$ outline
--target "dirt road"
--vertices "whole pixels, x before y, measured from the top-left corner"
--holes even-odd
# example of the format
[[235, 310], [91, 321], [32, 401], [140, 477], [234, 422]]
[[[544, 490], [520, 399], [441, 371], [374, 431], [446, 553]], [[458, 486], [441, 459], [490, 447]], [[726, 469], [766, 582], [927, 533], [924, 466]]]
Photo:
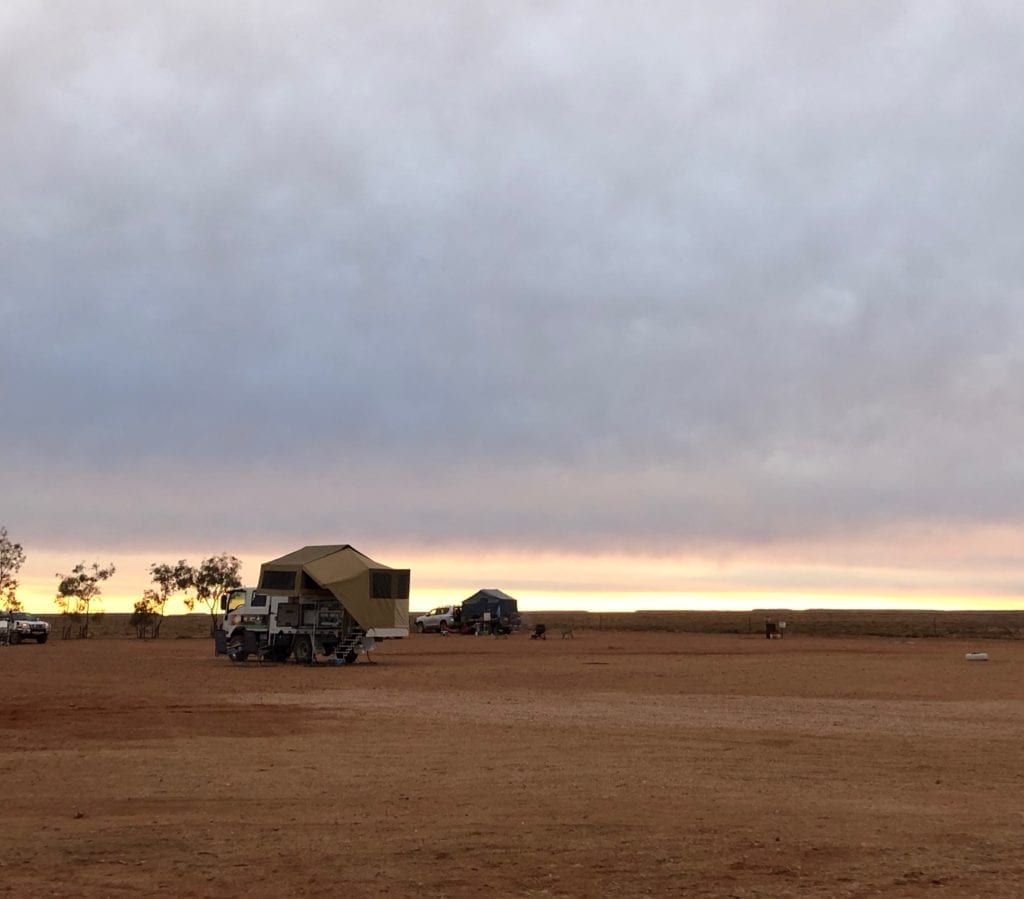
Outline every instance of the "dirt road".
[[0, 782], [4, 791], [0, 854], [0, 892], [18, 896], [238, 895], [463, 896], [1024, 896], [1024, 643], [988, 641], [989, 662], [965, 662], [971, 644], [958, 641], [749, 637], [588, 631], [572, 640], [421, 636], [380, 646], [374, 664], [332, 667], [233, 665], [200, 640], [101, 640], [0, 647]]

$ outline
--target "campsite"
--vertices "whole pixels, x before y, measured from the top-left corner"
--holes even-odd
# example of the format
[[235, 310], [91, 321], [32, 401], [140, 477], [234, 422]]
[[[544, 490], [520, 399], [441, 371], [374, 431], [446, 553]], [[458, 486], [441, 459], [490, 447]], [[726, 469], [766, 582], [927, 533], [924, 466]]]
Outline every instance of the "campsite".
[[379, 644], [372, 659], [347, 666], [233, 663], [215, 655], [209, 638], [139, 640], [105, 637], [1, 648], [6, 693], [0, 716], [0, 768], [6, 788], [0, 889], [13, 896], [248, 895], [479, 896], [685, 895], [690, 896], [1019, 896], [1022, 892], [1020, 735], [1024, 732], [1024, 642], [983, 640], [988, 662], [965, 662], [979, 640], [958, 638], [852, 637], [795, 633], [771, 642], [756, 633], [692, 633], [577, 626], [573, 640], [531, 641], [525, 629], [506, 639], [420, 635]]
[[1010, 2], [335, 2], [6, 0], [1, 9], [3, 146], [0, 259], [0, 897], [442, 899], [692, 897], [779, 899], [1024, 899], [1024, 298], [1024, 102], [1024, 5]]

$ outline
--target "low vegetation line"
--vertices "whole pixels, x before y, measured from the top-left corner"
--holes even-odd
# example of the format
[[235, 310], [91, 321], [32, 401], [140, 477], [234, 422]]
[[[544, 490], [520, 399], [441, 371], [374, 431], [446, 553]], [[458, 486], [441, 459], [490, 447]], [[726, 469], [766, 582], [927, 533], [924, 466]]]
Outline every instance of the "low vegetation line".
[[[1024, 636], [1024, 611], [943, 612], [895, 610], [757, 610], [749, 612], [664, 611], [640, 611], [632, 613], [599, 613], [552, 611], [524, 613], [524, 633], [539, 622], [548, 626], [548, 639], [572, 638], [590, 631], [633, 631], [730, 634], [764, 636], [766, 620], [786, 623], [785, 635], [790, 639], [802, 636], [998, 639], [1019, 639]], [[204, 614], [166, 616], [159, 639], [177, 639], [210, 638], [210, 616]], [[107, 613], [91, 627], [91, 635], [96, 638], [137, 638], [138, 632], [128, 613]], [[40, 616], [54, 621], [57, 616]]]

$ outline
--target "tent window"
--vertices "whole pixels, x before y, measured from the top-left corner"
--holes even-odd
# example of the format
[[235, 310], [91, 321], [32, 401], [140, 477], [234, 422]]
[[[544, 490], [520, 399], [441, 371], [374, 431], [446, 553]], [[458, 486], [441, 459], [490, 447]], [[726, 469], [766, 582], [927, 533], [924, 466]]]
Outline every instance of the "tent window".
[[409, 570], [394, 569], [390, 570], [371, 570], [371, 597], [375, 599], [408, 599], [409, 592], [410, 574]]
[[259, 587], [263, 589], [282, 590], [289, 590], [294, 589], [296, 577], [294, 571], [262, 571]]

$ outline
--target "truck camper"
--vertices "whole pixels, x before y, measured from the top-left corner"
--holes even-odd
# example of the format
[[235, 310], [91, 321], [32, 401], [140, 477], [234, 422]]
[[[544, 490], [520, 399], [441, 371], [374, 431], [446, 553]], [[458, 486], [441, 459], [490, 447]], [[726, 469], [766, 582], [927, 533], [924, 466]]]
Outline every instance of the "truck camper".
[[348, 544], [309, 546], [262, 564], [257, 587], [234, 589], [221, 596], [222, 622], [215, 634], [215, 651], [238, 663], [252, 657], [284, 662], [290, 658], [309, 665], [321, 656], [339, 663], [354, 663], [362, 650], [370, 651], [377, 640], [406, 637], [409, 633], [408, 610], [410, 570], [396, 569], [377, 563]]

